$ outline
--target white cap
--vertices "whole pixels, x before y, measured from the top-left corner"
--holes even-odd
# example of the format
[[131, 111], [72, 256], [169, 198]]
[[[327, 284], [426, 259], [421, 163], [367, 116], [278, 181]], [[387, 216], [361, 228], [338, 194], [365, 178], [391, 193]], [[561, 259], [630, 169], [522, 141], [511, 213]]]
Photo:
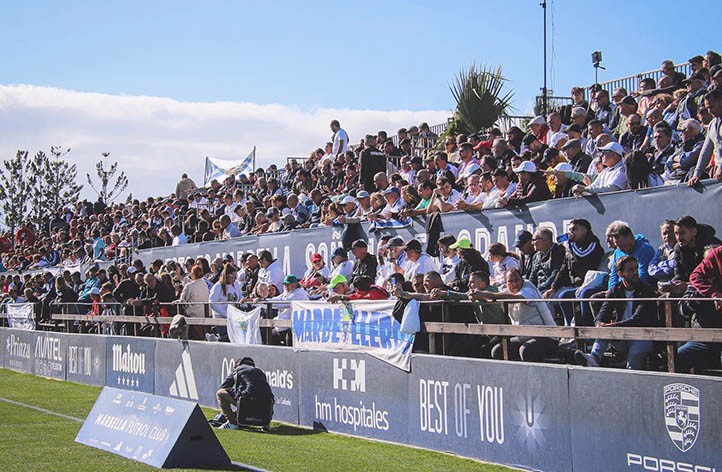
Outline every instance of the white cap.
[[356, 199], [353, 197], [349, 195], [347, 196], [346, 196], [341, 200], [341, 204], [344, 205], [351, 203], [356, 204]]
[[533, 162], [529, 161], [523, 161], [518, 167], [512, 169], [516, 173], [523, 172], [533, 173], [537, 171], [537, 167], [536, 166]]
[[544, 125], [546, 124], [546, 120], [541, 116], [536, 116], [529, 122], [528, 126], [535, 125]]
[[573, 171], [573, 167], [570, 163], [566, 162], [562, 162], [557, 164], [554, 168], [555, 171], [565, 172], [569, 172]]
[[612, 141], [606, 145], [599, 148], [598, 149], [598, 150], [603, 151], [610, 151], [614, 152], [620, 156], [624, 156], [624, 150], [621, 144], [617, 143], [619, 142]]
[[580, 116], [587, 116], [587, 111], [582, 107], [574, 107], [571, 112], [571, 116], [573, 117]]

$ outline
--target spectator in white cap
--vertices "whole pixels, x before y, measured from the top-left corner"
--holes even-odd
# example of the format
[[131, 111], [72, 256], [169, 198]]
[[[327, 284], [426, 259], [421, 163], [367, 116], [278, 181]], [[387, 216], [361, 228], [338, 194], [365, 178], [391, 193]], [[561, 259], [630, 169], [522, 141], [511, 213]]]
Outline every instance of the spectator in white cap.
[[499, 206], [508, 207], [523, 205], [534, 202], [547, 200], [552, 197], [545, 179], [543, 173], [538, 172], [536, 165], [530, 161], [522, 161], [520, 165], [513, 169], [518, 178], [518, 183], [515, 190], [508, 199], [502, 198], [499, 199]]
[[528, 125], [531, 132], [540, 142], [546, 144], [547, 133], [549, 130], [547, 123], [543, 116], [537, 116], [531, 120]]
[[621, 145], [617, 142], [612, 141], [598, 148], [602, 153], [602, 162], [604, 169], [600, 172], [598, 177], [588, 186], [582, 184], [578, 184], [573, 187], [572, 191], [575, 196], [604, 193], [609, 192], [624, 190], [628, 188], [626, 169], [623, 159], [624, 150]]
[[381, 211], [379, 217], [385, 219], [396, 218], [401, 211], [405, 207], [405, 203], [401, 197], [401, 193], [399, 188], [394, 186], [389, 186], [383, 193], [385, 199], [387, 204]]
[[573, 172], [574, 170], [573, 166], [567, 162], [561, 162], [556, 165], [552, 171], [556, 183], [553, 198], [565, 198], [573, 196], [572, 192], [575, 182], [568, 177], [568, 172]]
[[368, 215], [372, 212], [370, 194], [365, 190], [360, 190], [356, 195], [358, 206], [355, 213], [354, 212], [353, 218], [358, 219], [358, 221], [365, 220], [367, 219]]
[[346, 215], [350, 216], [354, 214], [356, 211], [358, 204], [357, 200], [353, 196], [347, 195], [340, 202]]

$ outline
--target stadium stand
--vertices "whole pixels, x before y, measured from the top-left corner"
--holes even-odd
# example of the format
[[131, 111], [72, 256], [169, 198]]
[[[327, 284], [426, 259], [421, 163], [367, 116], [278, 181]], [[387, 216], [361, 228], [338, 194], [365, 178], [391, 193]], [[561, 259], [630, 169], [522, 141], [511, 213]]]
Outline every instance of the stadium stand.
[[[466, 135], [442, 135], [446, 127], [423, 124], [400, 129], [391, 137], [384, 131], [367, 135], [354, 147], [338, 121], [331, 122], [332, 139], [305, 158], [289, 158], [281, 170], [275, 165], [200, 188], [184, 174], [171, 195], [115, 204], [83, 201], [61, 210], [40, 229], [27, 224], [1, 237], [3, 303], [33, 303], [37, 322], [51, 328], [54, 315], [77, 331], [105, 330], [114, 334], [166, 335], [167, 327], [145, 323], [140, 334], [133, 319], [120, 317], [116, 323], [96, 323], [78, 316], [172, 316], [180, 312], [190, 318], [225, 318], [227, 303], [252, 305], [268, 301], [265, 317], [283, 319], [284, 308], [273, 308], [273, 302], [313, 299], [330, 301], [397, 298], [401, 310], [410, 299], [421, 301], [421, 320], [431, 323], [445, 321], [436, 308], [456, 301], [456, 312], [481, 325], [472, 343], [465, 342], [468, 326], [437, 346], [434, 338], [414, 346], [417, 351], [441, 352], [472, 357], [501, 357], [534, 361], [554, 359], [596, 365], [604, 359], [606, 344], [597, 341], [589, 354], [584, 327], [626, 328], [670, 327], [678, 309], [687, 314], [687, 326], [720, 328], [719, 254], [713, 221], [698, 222], [689, 215], [675, 221], [659, 221], [663, 244], [657, 248], [622, 221], [608, 221], [604, 242], [593, 233], [603, 230], [572, 214], [559, 239], [540, 229], [533, 234], [520, 233], [513, 245], [493, 244], [482, 254], [469, 240], [443, 234], [442, 215], [461, 211], [471, 214], [502, 208], [513, 209], [544, 201], [683, 184], [694, 186], [707, 177], [721, 180], [722, 67], [719, 55], [710, 50], [701, 64], [691, 60], [690, 76], [679, 73], [669, 60], [658, 73], [642, 76], [637, 90], [574, 87], [570, 103], [545, 117], [533, 117], [526, 130], [505, 120], [506, 125]], [[250, 249], [238, 257], [143, 261], [143, 251], [315, 228], [334, 228], [343, 234], [342, 244], [331, 255], [311, 254], [306, 273], [288, 273], [270, 252]], [[719, 345], [695, 340], [680, 348], [677, 369], [699, 371], [719, 368]], [[550, 330], [508, 339], [485, 318], [504, 299], [501, 321], [515, 325], [568, 326], [557, 339]], [[615, 345], [617, 352], [634, 351], [628, 367], [654, 368], [652, 340], [625, 342], [623, 335]], [[192, 339], [225, 340], [224, 322], [190, 323]], [[289, 346], [288, 323], [270, 323], [263, 342]], [[395, 230], [409, 226], [414, 219], [426, 222], [426, 241], [396, 237]], [[380, 236], [375, 255], [368, 251], [367, 225]], [[673, 308], [658, 308], [656, 300], [662, 296], [702, 301], [662, 304]], [[676, 344], [678, 334], [650, 338]], [[636, 302], [619, 304], [619, 298], [635, 298]], [[584, 301], [547, 301], [573, 298]]]

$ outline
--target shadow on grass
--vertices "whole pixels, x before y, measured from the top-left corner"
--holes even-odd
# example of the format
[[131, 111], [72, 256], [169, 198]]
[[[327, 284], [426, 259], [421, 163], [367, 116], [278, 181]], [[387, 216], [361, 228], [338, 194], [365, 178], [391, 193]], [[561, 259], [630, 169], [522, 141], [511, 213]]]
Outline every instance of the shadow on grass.
[[248, 431], [281, 436], [300, 436], [315, 435], [320, 433], [324, 431], [322, 431], [299, 428], [283, 424], [276, 424], [271, 427], [270, 432], [264, 432], [258, 428], [254, 428]]

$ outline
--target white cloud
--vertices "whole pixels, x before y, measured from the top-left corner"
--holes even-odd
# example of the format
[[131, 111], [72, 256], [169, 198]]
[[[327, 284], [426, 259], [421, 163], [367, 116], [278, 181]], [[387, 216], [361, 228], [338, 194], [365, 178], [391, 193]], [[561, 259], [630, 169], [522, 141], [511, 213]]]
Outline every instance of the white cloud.
[[[140, 96], [119, 96], [26, 85], [0, 85], [0, 159], [9, 159], [20, 148], [34, 153], [39, 150], [49, 151], [51, 144], [73, 149], [67, 156], [75, 162], [84, 184], [86, 172], [94, 173], [94, 165], [105, 151], [111, 152], [110, 160], [116, 160], [129, 177], [129, 191], [140, 198], [171, 193], [182, 172], [187, 172], [200, 186], [205, 156], [227, 159], [241, 159], [256, 145], [258, 166], [265, 167], [272, 163], [285, 164], [286, 156], [304, 156], [330, 139], [329, 121], [338, 118], [354, 144], [366, 133], [384, 129], [393, 135], [396, 129], [425, 121], [432, 125], [444, 122], [450, 111], [391, 111], [328, 109], [307, 110], [277, 104], [261, 105], [250, 103], [221, 102], [207, 103], [182, 102], [168, 98]], [[86, 187], [81, 196], [90, 198], [94, 195]]]

